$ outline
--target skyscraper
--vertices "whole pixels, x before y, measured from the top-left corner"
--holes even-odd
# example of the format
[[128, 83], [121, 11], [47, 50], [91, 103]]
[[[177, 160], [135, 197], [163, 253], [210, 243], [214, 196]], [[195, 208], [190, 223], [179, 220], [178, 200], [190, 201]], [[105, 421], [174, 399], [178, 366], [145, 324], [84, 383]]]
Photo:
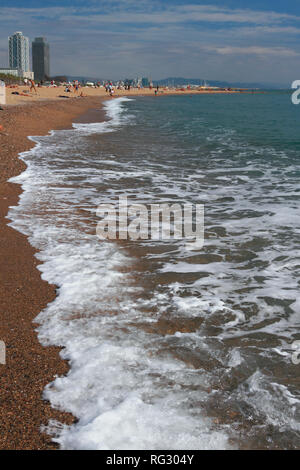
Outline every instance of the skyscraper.
[[142, 87], [149, 87], [149, 79], [147, 77], [143, 77], [142, 80]]
[[49, 78], [50, 74], [50, 70], [49, 45], [43, 37], [36, 37], [32, 44], [32, 56], [33, 70], [35, 77], [35, 79], [39, 80], [43, 80]]
[[9, 64], [11, 68], [16, 68], [20, 71], [21, 75], [25, 72], [26, 73], [30, 71], [29, 58], [29, 41], [27, 37], [23, 36], [22, 32], [17, 32], [9, 37]]

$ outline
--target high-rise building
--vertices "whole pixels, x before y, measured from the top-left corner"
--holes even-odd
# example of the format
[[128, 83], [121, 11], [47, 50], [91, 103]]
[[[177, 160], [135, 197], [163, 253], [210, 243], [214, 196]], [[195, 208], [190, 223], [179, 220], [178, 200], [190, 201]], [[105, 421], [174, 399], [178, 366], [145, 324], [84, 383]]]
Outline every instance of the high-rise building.
[[152, 81], [152, 79], [147, 77], [143, 77], [141, 81], [142, 87], [146, 87], [153, 86]]
[[32, 58], [33, 70], [36, 80], [44, 80], [50, 78], [50, 65], [49, 48], [49, 44], [47, 43], [45, 38], [41, 37], [36, 37], [32, 44]]
[[30, 72], [29, 55], [29, 40], [27, 37], [23, 36], [22, 32], [16, 32], [11, 36], [9, 38], [9, 66], [12, 68], [17, 68], [20, 72], [21, 75]]

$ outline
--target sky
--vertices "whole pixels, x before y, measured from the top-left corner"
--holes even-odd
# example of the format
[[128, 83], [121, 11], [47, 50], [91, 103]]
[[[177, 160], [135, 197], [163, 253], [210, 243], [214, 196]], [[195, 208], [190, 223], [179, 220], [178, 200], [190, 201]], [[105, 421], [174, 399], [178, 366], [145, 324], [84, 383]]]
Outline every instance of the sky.
[[50, 44], [51, 64], [51, 75], [63, 74], [112, 79], [149, 76], [153, 79], [171, 77], [202, 78], [208, 80], [222, 80], [232, 82], [259, 82], [289, 85], [300, 76], [300, 2], [296, 0], [206, 0], [202, 1], [190, 0], [53, 0], [25, 0], [0, 0], [0, 67], [8, 66], [8, 36], [19, 30], [31, 40], [38, 36], [45, 36]]

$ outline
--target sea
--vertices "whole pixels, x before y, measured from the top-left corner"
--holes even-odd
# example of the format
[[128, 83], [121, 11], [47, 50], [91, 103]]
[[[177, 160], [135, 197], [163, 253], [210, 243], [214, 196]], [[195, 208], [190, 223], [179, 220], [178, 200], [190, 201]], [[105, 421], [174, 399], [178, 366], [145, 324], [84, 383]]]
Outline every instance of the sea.
[[[57, 298], [37, 316], [39, 341], [43, 344], [62, 346], [61, 357], [69, 361], [70, 369], [67, 375], [58, 377], [45, 388], [44, 397], [55, 408], [73, 413], [77, 422], [71, 426], [52, 420], [45, 430], [62, 449], [126, 450], [131, 449], [177, 450], [228, 449], [295, 449], [300, 447], [300, 298], [299, 294], [300, 186], [300, 108], [292, 104], [290, 92], [271, 91], [262, 93], [137, 97], [117, 97], [105, 102], [106, 122], [74, 123], [72, 129], [55, 131], [43, 137], [31, 137], [36, 147], [20, 155], [28, 169], [10, 180], [24, 188], [19, 203], [9, 211], [10, 225], [28, 236], [32, 246], [38, 249], [39, 270], [43, 279], [57, 286]], [[120, 197], [127, 197], [128, 204], [204, 204], [204, 246], [190, 251], [184, 239], [100, 240], [96, 233], [99, 220], [97, 209], [100, 204], [117, 204]]]

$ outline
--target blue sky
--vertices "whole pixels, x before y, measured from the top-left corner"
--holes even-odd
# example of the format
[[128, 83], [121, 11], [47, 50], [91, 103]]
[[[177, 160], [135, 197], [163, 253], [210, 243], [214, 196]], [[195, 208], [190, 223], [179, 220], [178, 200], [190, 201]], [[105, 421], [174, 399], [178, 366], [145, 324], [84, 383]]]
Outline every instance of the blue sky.
[[300, 78], [300, 2], [293, 0], [249, 0], [208, 0], [204, 1], [186, 0], [75, 0], [71, 1], [1, 0], [0, 9], [0, 66], [7, 66], [7, 37], [15, 31], [21, 31], [32, 40], [36, 36], [46, 36], [51, 45], [51, 74], [85, 75], [106, 78], [120, 78], [150, 75], [153, 79], [171, 76], [200, 77], [213, 80], [274, 82], [288, 85], [294, 80]]

